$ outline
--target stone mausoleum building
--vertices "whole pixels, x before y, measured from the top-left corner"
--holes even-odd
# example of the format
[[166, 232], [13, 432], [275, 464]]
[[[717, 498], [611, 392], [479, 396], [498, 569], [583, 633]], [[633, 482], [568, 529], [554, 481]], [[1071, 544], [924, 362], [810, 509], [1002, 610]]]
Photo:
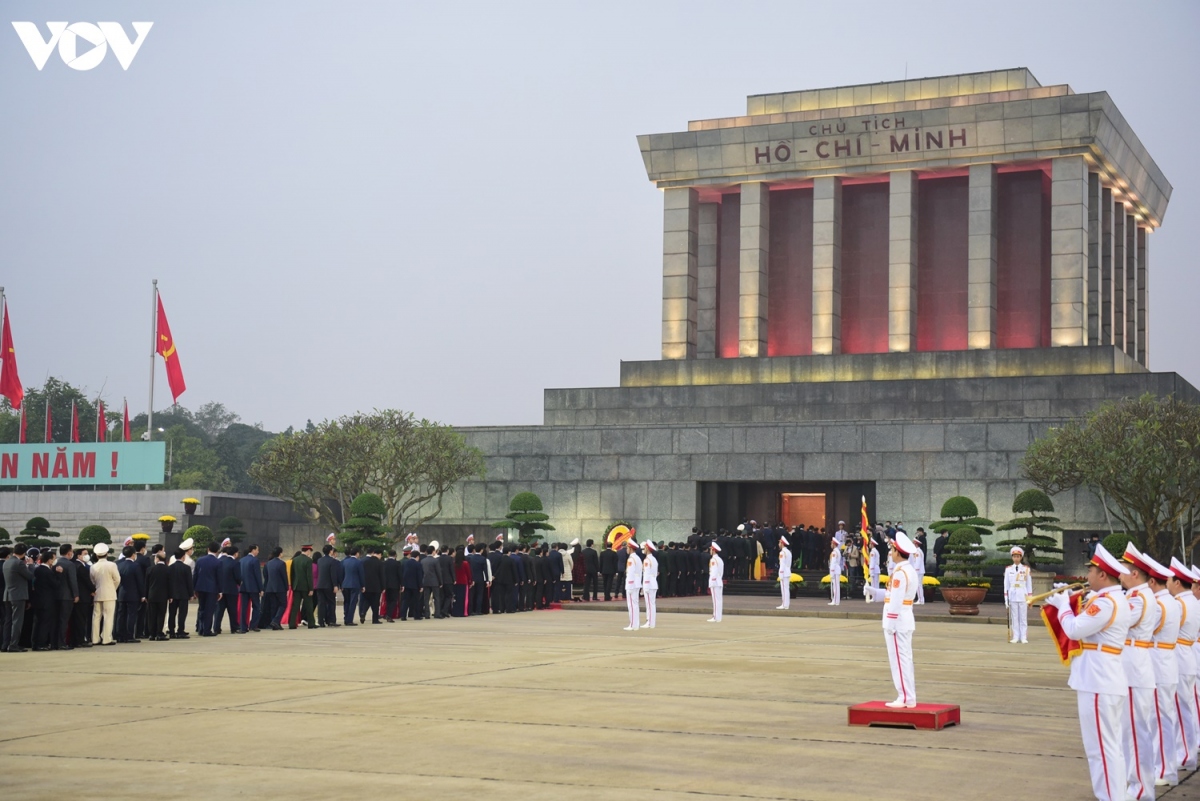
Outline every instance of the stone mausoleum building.
[[[1175, 373], [1150, 372], [1151, 241], [1166, 212], [1171, 186], [1107, 93], [1076, 94], [1068, 85], [1042, 86], [1026, 68], [1001, 71], [751, 96], [744, 116], [690, 122], [684, 131], [639, 136], [646, 171], [663, 196], [662, 360], [622, 363], [619, 388], [547, 389], [542, 426], [471, 428], [464, 433], [487, 456], [487, 479], [463, 484], [438, 522], [466, 527], [500, 519], [516, 491], [536, 491], [562, 536], [600, 537], [610, 522], [625, 518], [656, 539], [680, 538], [694, 526], [732, 528], [745, 517], [821, 526], [857, 520], [860, 495], [867, 497], [871, 518], [927, 525], [950, 495], [970, 495], [993, 520], [1007, 520], [1014, 494], [1027, 487], [1019, 466], [1027, 445], [1046, 429], [1110, 400], [1150, 392], [1200, 400], [1195, 389]], [[1100, 505], [1082, 490], [1053, 498], [1070, 537], [1107, 528]]]

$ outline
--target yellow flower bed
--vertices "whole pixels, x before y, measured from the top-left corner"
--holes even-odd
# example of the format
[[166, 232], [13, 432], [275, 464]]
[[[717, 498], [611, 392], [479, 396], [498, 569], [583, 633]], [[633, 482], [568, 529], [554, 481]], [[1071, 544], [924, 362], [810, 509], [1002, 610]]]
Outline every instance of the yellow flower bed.
[[[803, 577], [796, 573], [790, 574], [790, 579], [789, 583], [793, 584], [800, 583], [804, 581]], [[777, 575], [776, 579], [776, 583], [779, 583], [779, 578]]]
[[940, 582], [937, 578], [927, 575], [923, 578], [922, 585], [928, 587], [935, 587], [940, 586]]
[[[820, 583], [823, 585], [829, 585], [831, 582], [831, 574], [827, 574], [826, 576], [822, 578]], [[840, 583], [845, 584], [849, 583], [848, 577], [843, 574], [840, 578]]]
[[191, 497], [182, 499], [181, 503], [188, 504], [198, 504], [201, 502], [197, 499]]
[[158, 518], [158, 522], [176, 522], [177, 519], [173, 516], [169, 515], [163, 515]]
[[145, 533], [136, 533], [132, 535], [132, 539], [137, 540], [149, 540], [150, 536]]

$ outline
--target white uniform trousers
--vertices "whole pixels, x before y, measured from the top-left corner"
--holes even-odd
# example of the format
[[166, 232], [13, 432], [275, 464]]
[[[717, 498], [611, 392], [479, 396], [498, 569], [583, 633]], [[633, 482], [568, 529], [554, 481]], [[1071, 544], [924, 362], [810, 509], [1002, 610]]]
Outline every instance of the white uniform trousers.
[[[879, 589], [879, 581], [880, 575], [877, 570], [869, 573], [869, 586], [873, 589]], [[874, 601], [873, 597], [868, 596], [866, 600], [869, 603]]]
[[1077, 697], [1079, 718], [1083, 743], [1089, 766], [1094, 793], [1098, 801], [1125, 801], [1127, 775], [1122, 739], [1122, 731], [1127, 700], [1124, 696], [1077, 691]]
[[897, 691], [897, 700], [907, 703], [916, 703], [916, 699], [912, 647], [912, 632], [885, 632], [884, 633], [893, 682]]
[[840, 604], [840, 592], [841, 586], [840, 577], [840, 573], [831, 574], [830, 589], [831, 587], [831, 600], [834, 605]]
[[639, 628], [639, 588], [635, 587], [626, 587], [626, 594], [627, 606], [629, 617], [629, 626], [635, 630]]
[[916, 595], [915, 604], [925, 604], [924, 587], [923, 581], [924, 577], [923, 574], [918, 576], [918, 581], [916, 591]]
[[1145, 801], [1154, 801], [1155, 795], [1154, 781], [1156, 777], [1154, 755], [1158, 737], [1157, 720], [1154, 703], [1155, 690], [1148, 688], [1129, 688], [1128, 712], [1131, 724], [1122, 726], [1126, 735], [1124, 753], [1128, 776], [1128, 797]]
[[1200, 746], [1200, 733], [1197, 729], [1197, 713], [1194, 707], [1196, 694], [1195, 689], [1197, 676], [1180, 674], [1180, 681], [1176, 688], [1176, 710], [1180, 723], [1181, 737], [1179, 753], [1179, 761], [1182, 766], [1190, 770], [1195, 768], [1197, 760], [1197, 751]]
[[784, 609], [788, 609], [790, 606], [790, 576], [783, 576], [780, 578], [781, 600], [781, 604]]
[[1009, 618], [1013, 641], [1020, 642], [1027, 641], [1027, 627], [1028, 617], [1027, 610], [1028, 606], [1025, 601], [1015, 602], [1010, 602], [1009, 609]]
[[1155, 697], [1155, 710], [1159, 733], [1154, 749], [1155, 755], [1155, 779], [1163, 779], [1173, 786], [1178, 783], [1178, 756], [1180, 737], [1179, 723], [1175, 701], [1175, 690], [1177, 685], [1157, 685]]
[[112, 632], [115, 614], [116, 600], [106, 600], [94, 602], [94, 608], [92, 626], [92, 643], [97, 646], [113, 642]]
[[713, 609], [713, 618], [718, 622], [722, 621], [723, 599], [723, 587], [710, 587], [710, 592], [712, 597]]
[[655, 628], [656, 618], [656, 599], [657, 589], [648, 588], [644, 588], [642, 592], [645, 598], [646, 606], [646, 627]]

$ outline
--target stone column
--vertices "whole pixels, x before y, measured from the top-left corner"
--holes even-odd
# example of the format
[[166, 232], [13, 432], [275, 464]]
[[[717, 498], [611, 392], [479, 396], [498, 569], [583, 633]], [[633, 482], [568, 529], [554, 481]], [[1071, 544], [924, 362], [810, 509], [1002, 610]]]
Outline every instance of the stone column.
[[968, 349], [993, 349], [996, 345], [998, 244], [997, 235], [998, 184], [994, 164], [972, 165], [969, 170], [968, 273]]
[[1082, 156], [1069, 156], [1054, 159], [1052, 163], [1051, 210], [1051, 346], [1081, 346], [1087, 342], [1087, 239], [1088, 173], [1086, 161]]
[[769, 243], [769, 189], [767, 183], [754, 182], [741, 184], [740, 225], [739, 298], [739, 357], [767, 356], [767, 339]]
[[1103, 200], [1103, 189], [1099, 173], [1089, 172], [1088, 179], [1088, 270], [1087, 274], [1088, 322], [1087, 344], [1091, 346], [1100, 345], [1101, 327], [1100, 323], [1101, 307], [1100, 267], [1101, 261], [1101, 232], [1102, 228], [1101, 207]]
[[812, 354], [836, 354], [841, 352], [840, 332], [841, 314], [841, 246], [842, 183], [840, 177], [819, 177], [814, 180], [813, 232]]
[[914, 171], [897, 171], [890, 173], [889, 228], [889, 352], [911, 352], [916, 350], [917, 306], [918, 181]]
[[1102, 188], [1101, 193], [1100, 221], [1101, 225], [1100, 266], [1101, 298], [1100, 323], [1100, 345], [1112, 345], [1114, 341], [1113, 278], [1114, 273], [1113, 250], [1114, 245], [1113, 226], [1114, 199], [1110, 188]]
[[698, 246], [699, 201], [696, 190], [689, 188], [673, 188], [664, 190], [663, 258], [662, 359], [686, 359], [695, 357], [697, 340]]
[[1125, 232], [1126, 210], [1123, 202], [1114, 197], [1113, 226], [1113, 345], [1124, 351], [1126, 347], [1125, 311], [1126, 307], [1125, 296], [1126, 237]]
[[1138, 266], [1137, 322], [1138, 336], [1137, 360], [1149, 370], [1148, 319], [1148, 246], [1151, 228], [1139, 226], [1137, 230]]
[[1138, 264], [1137, 234], [1138, 230], [1137, 219], [1133, 216], [1127, 213], [1125, 226], [1126, 240], [1125, 252], [1126, 256], [1126, 283], [1125, 287], [1126, 303], [1125, 310], [1126, 332], [1126, 353], [1132, 358], [1136, 358], [1138, 351], [1137, 326]]
[[716, 358], [717, 281], [719, 255], [718, 240], [720, 204], [714, 203], [701, 203], [699, 207], [697, 326], [697, 357], [703, 359]]

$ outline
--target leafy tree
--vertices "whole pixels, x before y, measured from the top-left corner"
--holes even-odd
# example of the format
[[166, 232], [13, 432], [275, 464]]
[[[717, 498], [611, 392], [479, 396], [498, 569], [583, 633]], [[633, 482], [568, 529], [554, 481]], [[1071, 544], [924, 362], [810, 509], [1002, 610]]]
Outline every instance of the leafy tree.
[[278, 436], [266, 443], [250, 470], [251, 478], [268, 493], [292, 502], [295, 507], [336, 529], [346, 524], [350, 500], [367, 491], [380, 495], [386, 510], [383, 524], [394, 532], [414, 529], [441, 514], [444, 494], [462, 479], [483, 475], [483, 456], [477, 449], [466, 446], [465, 439], [448, 427], [425, 420], [416, 421], [411, 414], [395, 410], [376, 411], [369, 415], [357, 414], [323, 422], [312, 430]]
[[243, 527], [242, 521], [236, 517], [231, 516], [227, 516], [219, 522], [217, 531], [215, 537], [222, 542], [227, 537], [233, 543], [238, 543], [245, 537], [246, 533]]
[[204, 433], [208, 441], [216, 440], [231, 425], [240, 421], [239, 415], [227, 409], [222, 403], [210, 401], [201, 405], [192, 416], [195, 423]]
[[519, 542], [523, 545], [534, 545], [542, 538], [538, 531], [554, 531], [555, 527], [548, 523], [549, 517], [543, 510], [543, 505], [539, 497], [531, 492], [521, 492], [514, 496], [510, 503], [510, 510], [505, 519], [492, 524], [493, 528], [518, 530]]
[[49, 531], [50, 523], [43, 517], [37, 516], [30, 519], [27, 523], [25, 529], [21, 531], [16, 540], [32, 547], [51, 547], [60, 544], [56, 541], [60, 536], [59, 532]]
[[[85, 442], [95, 441], [96, 431], [95, 425], [97, 410], [94, 398], [88, 398], [85, 389], [78, 388], [59, 378], [49, 377], [41, 388], [27, 387], [23, 403], [25, 407], [27, 437], [30, 442], [42, 442], [44, 437], [46, 407], [48, 398], [52, 421], [51, 432], [53, 442], [71, 442], [71, 404], [75, 402], [79, 421], [80, 439]], [[0, 442], [15, 442], [19, 441], [20, 413], [12, 408], [5, 398], [0, 404]], [[105, 419], [110, 424], [120, 419], [120, 415], [108, 411]]]
[[1106, 403], [1084, 418], [1053, 429], [1030, 445], [1023, 461], [1024, 472], [1036, 487], [1051, 495], [1083, 486], [1099, 499], [1109, 519], [1117, 521], [1124, 530], [1144, 540], [1146, 551], [1159, 561], [1166, 563], [1179, 545], [1185, 558], [1200, 541], [1191, 523], [1200, 502], [1200, 407], [1169, 396], [1161, 399], [1147, 393], [1137, 399]]
[[207, 547], [214, 539], [213, 531], [209, 527], [202, 525], [193, 525], [187, 529], [184, 533], [183, 539], [192, 539], [194, 547], [198, 553], [206, 551]]
[[111, 535], [108, 529], [100, 525], [87, 525], [80, 532], [77, 539], [77, 543], [82, 546], [91, 546], [102, 542], [108, 544], [112, 543]]
[[346, 546], [355, 545], [362, 547], [376, 546], [381, 547], [390, 547], [394, 542], [394, 538], [382, 523], [388, 511], [380, 496], [369, 492], [358, 495], [350, 505], [351, 518], [341, 527], [339, 538], [344, 550]]
[[173, 489], [206, 489], [216, 491], [231, 491], [233, 484], [214, 450], [201, 439], [187, 434], [187, 427], [183, 425], [174, 425], [166, 431], [163, 439], [168, 443], [171, 475], [166, 487]]
[[[1054, 511], [1053, 503], [1045, 493], [1037, 489], [1027, 489], [1018, 494], [1012, 505], [1012, 512], [1025, 515], [998, 526], [996, 531], [1024, 531], [1024, 537], [999, 541], [995, 544], [1001, 548], [1010, 548], [1015, 545], [1024, 549], [1026, 562], [1034, 569], [1040, 565], [1058, 566], [1063, 564], [1063, 558], [1054, 555], [1063, 553], [1054, 537], [1035, 533], [1035, 530], [1052, 531], [1063, 531], [1057, 523], [1060, 519], [1042, 513]], [[1006, 560], [995, 560], [996, 564], [1011, 564], [1011, 558]]]
[[259, 427], [233, 422], [217, 435], [214, 447], [217, 458], [229, 477], [232, 491], [241, 493], [254, 494], [262, 491], [251, 478], [248, 471], [264, 445], [276, 435]]

